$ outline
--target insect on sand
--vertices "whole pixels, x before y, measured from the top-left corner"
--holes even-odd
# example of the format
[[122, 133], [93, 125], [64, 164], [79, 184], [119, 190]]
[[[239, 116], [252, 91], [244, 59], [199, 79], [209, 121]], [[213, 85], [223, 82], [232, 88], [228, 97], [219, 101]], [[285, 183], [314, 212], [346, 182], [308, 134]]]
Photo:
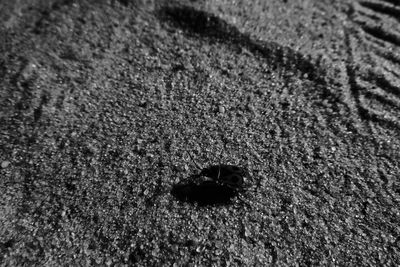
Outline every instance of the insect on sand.
[[[188, 202], [196, 202], [201, 205], [225, 204], [230, 203], [231, 199], [239, 194], [239, 192], [243, 192], [245, 188], [244, 184], [249, 175], [246, 169], [233, 165], [221, 164], [217, 165], [213, 165], [203, 168], [197, 163], [189, 152], [188, 153], [190, 157], [200, 172], [190, 177], [196, 180], [186, 183], [175, 184], [171, 192], [174, 196], [180, 200]], [[205, 180], [197, 181], [201, 177], [207, 178]]]
[[197, 163], [189, 152], [188, 153], [191, 159], [199, 170], [201, 170], [199, 174], [193, 176], [196, 177], [206, 177], [222, 185], [227, 186], [231, 188], [236, 190], [240, 190], [244, 188], [244, 180], [249, 177], [247, 170], [241, 167], [234, 165], [223, 164], [213, 165], [203, 168]]

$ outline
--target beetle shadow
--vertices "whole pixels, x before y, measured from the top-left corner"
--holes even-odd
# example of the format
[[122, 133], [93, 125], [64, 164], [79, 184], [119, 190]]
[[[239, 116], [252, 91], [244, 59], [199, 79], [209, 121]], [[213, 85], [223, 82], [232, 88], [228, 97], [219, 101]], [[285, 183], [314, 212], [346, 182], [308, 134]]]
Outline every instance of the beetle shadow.
[[201, 206], [222, 205], [226, 205], [231, 203], [231, 199], [237, 194], [236, 190], [225, 185], [219, 184], [213, 181], [204, 181], [200, 183], [189, 182], [183, 183], [181, 182], [174, 185], [171, 190], [171, 194], [180, 201], [185, 202], [192, 203], [192, 204], [196, 203]]

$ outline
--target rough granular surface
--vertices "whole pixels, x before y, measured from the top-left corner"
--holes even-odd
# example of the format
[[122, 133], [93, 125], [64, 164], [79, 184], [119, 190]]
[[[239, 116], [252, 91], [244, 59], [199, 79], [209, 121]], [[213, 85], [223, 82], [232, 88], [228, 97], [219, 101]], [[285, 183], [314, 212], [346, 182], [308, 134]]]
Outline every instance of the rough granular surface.
[[[298, 0], [244, 1], [211, 0], [163, 1], [139, 0], [2, 0], [0, 6], [0, 262], [4, 266], [114, 265], [161, 266], [295, 266], [331, 265], [338, 266], [398, 266], [400, 261], [400, 4], [395, 0]], [[241, 191], [233, 195], [229, 184], [218, 185], [193, 175], [199, 172], [198, 166], [205, 167], [220, 164], [240, 166], [249, 171]], [[200, 205], [196, 202], [182, 201], [171, 193], [172, 187], [184, 184], [198, 187], [178, 187], [186, 195], [196, 191], [196, 197], [210, 202], [201, 192], [206, 191], [213, 197], [223, 189], [230, 200], [218, 205]]]

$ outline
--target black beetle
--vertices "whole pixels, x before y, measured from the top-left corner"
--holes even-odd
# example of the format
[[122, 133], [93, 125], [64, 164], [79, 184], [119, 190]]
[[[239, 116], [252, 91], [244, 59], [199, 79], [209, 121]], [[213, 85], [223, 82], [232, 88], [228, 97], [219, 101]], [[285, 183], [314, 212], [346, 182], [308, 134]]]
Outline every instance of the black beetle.
[[200, 171], [199, 173], [191, 176], [193, 178], [207, 177], [210, 180], [204, 180], [200, 182], [192, 181], [185, 183], [178, 183], [172, 187], [171, 194], [181, 201], [192, 202], [196, 202], [201, 205], [224, 204], [229, 203], [231, 199], [244, 189], [245, 178], [250, 177], [246, 169], [233, 165], [219, 164], [221, 165], [212, 165], [202, 169], [193, 159], [189, 152], [189, 155]]
[[219, 165], [213, 165], [203, 169], [197, 176], [204, 176], [210, 178], [215, 181], [222, 184], [235, 189], [242, 189], [244, 183], [244, 179], [249, 177], [248, 172], [244, 169], [240, 167], [233, 165], [228, 165], [223, 164]]

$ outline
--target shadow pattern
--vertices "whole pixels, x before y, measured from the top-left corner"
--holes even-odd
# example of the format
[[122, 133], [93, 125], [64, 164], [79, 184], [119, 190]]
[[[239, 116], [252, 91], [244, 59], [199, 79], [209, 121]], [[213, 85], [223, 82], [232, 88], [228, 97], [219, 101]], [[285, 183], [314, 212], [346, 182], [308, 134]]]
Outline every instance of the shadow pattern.
[[400, 9], [393, 0], [383, 0], [369, 1], [354, 1], [350, 7], [348, 13], [349, 18], [354, 24], [350, 27], [345, 28], [345, 41], [348, 57], [347, 68], [347, 72], [350, 88], [350, 93], [356, 104], [356, 108], [361, 118], [374, 123], [396, 129], [400, 129], [400, 33], [398, 30], [400, 26]]
[[210, 13], [187, 6], [164, 6], [158, 10], [158, 18], [162, 21], [171, 23], [175, 28], [179, 28], [184, 30], [186, 34], [195, 35], [239, 48], [244, 47], [254, 54], [258, 55], [267, 60], [270, 66], [276, 69], [282, 69], [283, 72], [290, 72], [305, 75], [309, 80], [316, 81], [324, 84], [327, 73], [321, 58], [314, 59], [290, 48], [271, 41], [260, 41], [252, 39], [249, 35], [241, 32], [234, 26], [228, 23], [222, 19]]

